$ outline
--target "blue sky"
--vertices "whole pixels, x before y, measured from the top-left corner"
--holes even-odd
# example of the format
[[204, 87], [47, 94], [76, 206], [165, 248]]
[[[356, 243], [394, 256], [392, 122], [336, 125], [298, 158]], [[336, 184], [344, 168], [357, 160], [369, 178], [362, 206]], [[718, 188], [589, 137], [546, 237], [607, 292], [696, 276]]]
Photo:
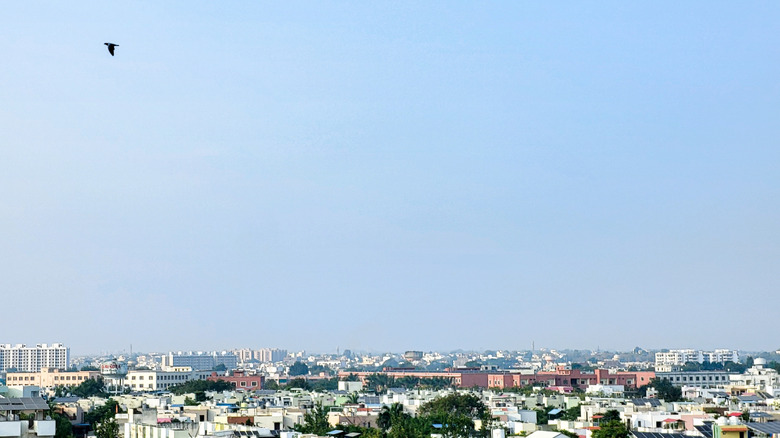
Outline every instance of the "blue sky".
[[[315, 351], [364, 350], [528, 348], [532, 345], [565, 348], [713, 348], [776, 349], [780, 248], [780, 65], [779, 4], [772, 2], [214, 2], [0, 2], [0, 188], [0, 286], [6, 294], [2, 342], [66, 342], [76, 354], [133, 347], [136, 351], [274, 346]], [[113, 58], [103, 42], [119, 43]]]

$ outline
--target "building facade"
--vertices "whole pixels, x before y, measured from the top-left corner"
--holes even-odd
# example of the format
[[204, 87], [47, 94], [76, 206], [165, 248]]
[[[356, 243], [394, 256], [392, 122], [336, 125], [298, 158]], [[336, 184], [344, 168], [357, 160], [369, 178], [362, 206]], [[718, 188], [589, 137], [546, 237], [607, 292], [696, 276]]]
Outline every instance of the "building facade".
[[688, 349], [670, 350], [666, 352], [659, 352], [655, 354], [655, 365], [656, 369], [664, 369], [668, 370], [671, 367], [684, 365], [688, 362], [695, 362], [699, 363], [708, 362], [712, 363], [739, 362], [739, 355], [737, 350], [719, 349], [712, 351], [708, 351]]
[[663, 379], [667, 380], [675, 386], [691, 386], [703, 388], [712, 388], [722, 386], [729, 384], [730, 376], [736, 374], [723, 371], [701, 371], [689, 372], [679, 371], [677, 372], [657, 372], [656, 375], [659, 379]]
[[44, 368], [37, 372], [11, 372], [7, 373], [6, 378], [7, 385], [35, 385], [43, 388], [50, 389], [59, 386], [66, 386], [68, 387], [77, 386], [89, 379], [96, 379], [100, 376], [100, 372], [96, 371], [63, 371], [57, 368]]
[[123, 385], [134, 391], [148, 392], [155, 391], [164, 391], [173, 386], [185, 383], [192, 380], [205, 380], [212, 375], [210, 371], [165, 371], [143, 370], [130, 370], [123, 379]]
[[232, 383], [236, 389], [255, 390], [262, 389], [264, 379], [262, 375], [248, 375], [242, 371], [234, 371], [231, 375], [221, 376], [214, 372], [209, 376], [207, 380], [214, 381], [223, 380]]
[[68, 369], [70, 358], [69, 349], [62, 344], [57, 343], [52, 345], [44, 344], [38, 344], [33, 347], [29, 347], [24, 344], [10, 345], [12, 344], [0, 344], [0, 371], [14, 370], [17, 372], [39, 372], [43, 367], [50, 368]]
[[189, 367], [195, 370], [212, 370], [218, 365], [223, 365], [228, 369], [236, 369], [238, 365], [238, 356], [232, 353], [224, 352], [192, 352], [184, 353], [180, 352], [176, 353], [171, 352], [162, 357], [162, 364], [163, 368], [181, 367]]

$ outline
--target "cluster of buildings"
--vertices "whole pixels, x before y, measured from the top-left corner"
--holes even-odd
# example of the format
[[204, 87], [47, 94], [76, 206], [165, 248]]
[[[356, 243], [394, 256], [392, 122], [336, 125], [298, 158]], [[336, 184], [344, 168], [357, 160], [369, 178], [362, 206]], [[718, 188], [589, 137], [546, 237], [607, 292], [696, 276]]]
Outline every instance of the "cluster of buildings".
[[[0, 387], [0, 437], [16, 438], [54, 437], [54, 423], [46, 417], [42, 396], [52, 397], [57, 388], [75, 387], [91, 379], [102, 379], [124, 411], [117, 416], [123, 438], [268, 437], [300, 438], [294, 428], [317, 402], [329, 408], [328, 419], [333, 428], [348, 424], [375, 428], [381, 408], [398, 402], [412, 416], [426, 402], [454, 391], [477, 393], [490, 410], [501, 431], [544, 438], [565, 438], [549, 435], [555, 430], [568, 430], [584, 438], [589, 438], [607, 411], [618, 411], [623, 422], [631, 427], [633, 438], [779, 438], [780, 424], [780, 375], [760, 357], [745, 372], [711, 371], [684, 371], [681, 365], [690, 362], [739, 362], [739, 352], [732, 350], [674, 350], [655, 353], [641, 351], [631, 357], [655, 357], [655, 363], [623, 362], [618, 354], [593, 354], [584, 365], [568, 362], [566, 353], [550, 350], [534, 352], [487, 352], [483, 354], [444, 354], [411, 350], [401, 354], [355, 354], [317, 355], [274, 349], [244, 349], [214, 352], [174, 352], [113, 358], [81, 363], [83, 370], [70, 369], [70, 351], [61, 344], [40, 344], [35, 347], [0, 345], [0, 378], [5, 385]], [[313, 372], [302, 376], [307, 379], [338, 379], [338, 391], [312, 392], [299, 389], [264, 390], [267, 379], [283, 383], [292, 377], [288, 373], [295, 362], [306, 363]], [[388, 388], [381, 395], [364, 391], [365, 385], [377, 374], [393, 378], [435, 378], [451, 383], [445, 390]], [[194, 404], [195, 394], [172, 395], [169, 388], [192, 380], [228, 381], [234, 389], [219, 393], [209, 393], [206, 401]], [[106, 400], [67, 397], [54, 400], [78, 428], [85, 414]], [[655, 378], [679, 387], [685, 402], [666, 402], [653, 388], [645, 389]], [[644, 387], [648, 398], [633, 398]]]

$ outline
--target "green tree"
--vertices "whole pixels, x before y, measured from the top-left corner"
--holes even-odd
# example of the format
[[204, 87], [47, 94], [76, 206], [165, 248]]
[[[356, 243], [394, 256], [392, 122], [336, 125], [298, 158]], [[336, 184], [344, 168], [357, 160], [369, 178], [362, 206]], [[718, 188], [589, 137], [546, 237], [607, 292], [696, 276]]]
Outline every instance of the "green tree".
[[62, 385], [56, 385], [54, 389], [54, 396], [57, 397], [63, 397], [69, 394], [69, 390], [66, 386]]
[[374, 373], [376, 374], [371, 374], [366, 377], [366, 388], [368, 391], [372, 391], [378, 394], [382, 394], [386, 393], [388, 388], [392, 387], [395, 383], [395, 379], [383, 373]]
[[82, 367], [81, 366], [81, 371], [99, 371], [99, 368], [96, 367], [91, 365], [87, 365]]
[[598, 430], [593, 431], [592, 438], [628, 438], [630, 433], [625, 424], [619, 421], [612, 421], [607, 423], [600, 425]]
[[286, 388], [299, 388], [305, 390], [310, 390], [311, 388], [308, 382], [305, 378], [299, 377], [300, 378], [295, 378], [290, 380], [286, 385]]
[[263, 389], [272, 390], [279, 390], [280, 388], [279, 384], [277, 380], [269, 379], [268, 379], [263, 382]]
[[[653, 378], [648, 386], [656, 389], [658, 393], [658, 397], [667, 402], [673, 402], [682, 400], [682, 393], [681, 388], [674, 386], [669, 380], [665, 379]], [[646, 393], [646, 388], [644, 390]]]
[[391, 427], [387, 433], [387, 438], [430, 438], [432, 431], [432, 424], [429, 418], [425, 417], [413, 417], [402, 412], [398, 417], [394, 419]]
[[579, 405], [572, 407], [565, 410], [564, 411], [561, 416], [561, 419], [568, 421], [576, 421], [579, 417], [581, 413], [581, 410]]
[[213, 367], [213, 371], [225, 371], [227, 370], [227, 366], [223, 363], [220, 363]]
[[317, 402], [310, 412], [304, 413], [303, 423], [296, 427], [296, 431], [304, 433], [312, 433], [318, 435], [325, 435], [330, 429], [330, 425], [328, 421], [328, 410], [323, 406], [321, 402]]
[[323, 365], [314, 365], [310, 367], [309, 366], [308, 372], [312, 374], [313, 375], [319, 375], [320, 373], [324, 373], [325, 375], [330, 376], [334, 374], [334, 373], [333, 369]]
[[52, 408], [50, 408], [50, 416], [55, 422], [55, 438], [72, 438], [74, 437], [72, 425], [69, 418], [64, 414], [55, 410]]
[[117, 438], [119, 434], [119, 427], [115, 420], [111, 418], [99, 424], [95, 432], [96, 438]]
[[334, 377], [329, 379], [320, 379], [310, 382], [311, 390], [321, 392], [330, 391], [334, 391], [338, 389], [338, 378]]
[[181, 395], [189, 393], [202, 394], [205, 401], [205, 391], [210, 391], [219, 392], [233, 389], [235, 385], [222, 379], [214, 381], [208, 380], [193, 380], [177, 385], [170, 387], [169, 391], [176, 395]]
[[198, 402], [190, 397], [185, 397], [184, 404], [186, 406], [198, 406], [201, 404]]
[[609, 423], [614, 421], [618, 421], [618, 422], [622, 421], [621, 418], [620, 414], [617, 410], [613, 409], [609, 410], [607, 410], [603, 415], [600, 421], [600, 423]]
[[70, 390], [71, 394], [84, 398], [96, 396], [99, 397], [106, 397], [105, 387], [103, 378], [99, 377], [96, 379], [87, 379], [77, 386]]
[[114, 418], [119, 409], [119, 405], [115, 400], [109, 399], [104, 405], [95, 407], [90, 411], [84, 414], [84, 421], [89, 424], [94, 431], [99, 423], [103, 423]]
[[298, 361], [291, 366], [290, 365], [289, 374], [291, 376], [297, 376], [306, 375], [309, 373], [309, 369], [308, 365], [302, 362]]
[[403, 406], [399, 403], [394, 403], [390, 406], [384, 405], [381, 409], [377, 419], [377, 424], [382, 431], [384, 432], [391, 428], [394, 421], [401, 417], [404, 413], [403, 410]]
[[482, 420], [481, 434], [485, 436], [489, 433], [488, 429], [491, 423], [491, 416], [485, 404], [475, 394], [466, 394], [454, 393], [443, 397], [439, 397], [422, 405], [418, 412], [418, 416], [429, 420], [431, 424], [442, 424], [440, 432], [444, 437], [468, 437], [475, 433], [474, 420]]

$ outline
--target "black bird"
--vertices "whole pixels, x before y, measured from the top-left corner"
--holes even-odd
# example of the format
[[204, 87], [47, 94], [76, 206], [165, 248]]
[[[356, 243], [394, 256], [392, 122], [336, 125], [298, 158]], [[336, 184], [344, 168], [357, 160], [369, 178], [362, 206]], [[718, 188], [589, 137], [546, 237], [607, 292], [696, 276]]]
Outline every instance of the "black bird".
[[108, 50], [112, 57], [113, 55], [114, 57], [114, 53], [115, 47], [118, 47], [118, 45], [116, 44], [106, 42], [105, 45], [108, 46]]

